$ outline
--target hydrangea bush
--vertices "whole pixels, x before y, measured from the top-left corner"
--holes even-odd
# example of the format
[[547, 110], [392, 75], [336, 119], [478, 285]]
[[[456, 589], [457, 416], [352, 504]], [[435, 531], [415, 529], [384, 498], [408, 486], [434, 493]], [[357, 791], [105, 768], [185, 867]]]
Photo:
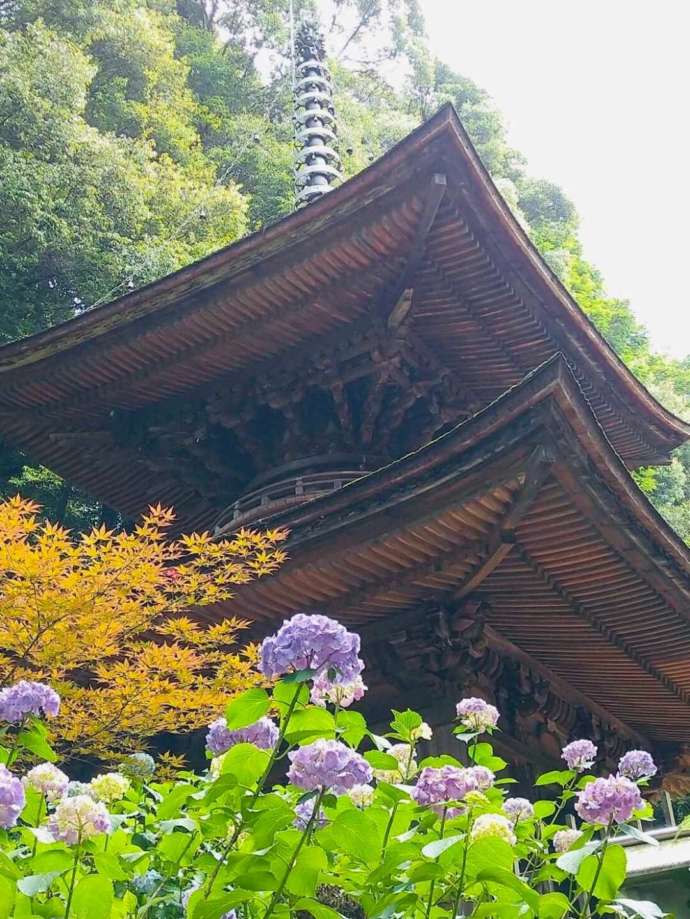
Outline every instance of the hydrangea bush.
[[[631, 824], [652, 816], [642, 790], [657, 769], [647, 751], [627, 752], [614, 775], [596, 777], [597, 748], [584, 737], [563, 749], [564, 769], [540, 776], [534, 800], [512, 794], [507, 763], [492, 750], [491, 735], [500, 729], [500, 712], [481, 698], [464, 698], [457, 704], [457, 756], [424, 756], [421, 745], [432, 733], [416, 711], [394, 712], [388, 732], [375, 734], [352, 704], [365, 693], [358, 637], [327, 617], [299, 614], [263, 643], [260, 664], [263, 676], [276, 680], [271, 693], [256, 687], [233, 699], [209, 728], [206, 745], [209, 767], [203, 774], [181, 773], [175, 782], [156, 781], [155, 762], [146, 752], [126, 756], [119, 771], [97, 775], [89, 782], [74, 782], [54, 764], [42, 719], [56, 715], [60, 701], [49, 686], [17, 684], [0, 693], [3, 716], [0, 731], [0, 919], [48, 917], [67, 919], [318, 919], [484, 917], [583, 919], [603, 915], [663, 917], [655, 904], [632, 901], [619, 894], [626, 875], [626, 851], [615, 839], [622, 832], [653, 841]], [[38, 748], [46, 761], [18, 769]]]

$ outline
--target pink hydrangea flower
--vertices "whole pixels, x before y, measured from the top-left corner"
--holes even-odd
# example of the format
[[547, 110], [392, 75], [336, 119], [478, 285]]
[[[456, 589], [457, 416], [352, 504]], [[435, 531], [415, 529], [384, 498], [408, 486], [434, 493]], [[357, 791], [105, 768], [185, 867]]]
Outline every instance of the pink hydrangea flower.
[[597, 754], [597, 748], [590, 740], [584, 739], [578, 739], [565, 746], [562, 750], [562, 757], [570, 769], [578, 772], [582, 772], [591, 768], [595, 761]]
[[494, 706], [477, 697], [468, 697], [460, 701], [456, 706], [457, 716], [462, 723], [472, 731], [483, 732], [496, 726], [499, 718], [499, 712]]
[[611, 776], [607, 778], [599, 778], [585, 786], [578, 794], [575, 808], [579, 816], [587, 823], [607, 825], [613, 822], [626, 823], [635, 811], [643, 807], [644, 803], [637, 785], [629, 779], [622, 776]]
[[626, 777], [634, 781], [650, 778], [658, 772], [657, 767], [652, 757], [647, 751], [641, 750], [630, 750], [620, 759], [618, 767], [618, 774]]

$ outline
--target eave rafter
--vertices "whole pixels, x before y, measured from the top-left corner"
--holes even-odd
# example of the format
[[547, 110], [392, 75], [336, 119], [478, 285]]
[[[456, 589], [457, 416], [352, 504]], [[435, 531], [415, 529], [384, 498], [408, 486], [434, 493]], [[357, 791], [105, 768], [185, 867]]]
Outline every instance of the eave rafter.
[[346, 609], [354, 609], [359, 605], [370, 602], [389, 593], [414, 587], [415, 583], [427, 577], [440, 574], [465, 561], [475, 561], [473, 568], [460, 584], [451, 585], [445, 589], [436, 588], [431, 593], [439, 595], [447, 594], [458, 600], [473, 592], [510, 552], [515, 542], [514, 531], [531, 506], [549, 475], [553, 460], [549, 451], [544, 446], [537, 446], [525, 464], [523, 484], [510, 508], [496, 525], [487, 539], [469, 542], [454, 546], [430, 559], [426, 559], [401, 571], [370, 582], [360, 588], [348, 591], [319, 606], [322, 610], [333, 613]]
[[678, 686], [628, 643], [602, 622], [583, 604], [578, 601], [572, 594], [529, 553], [527, 549], [516, 540], [514, 546], [514, 552], [539, 580], [563, 601], [570, 611], [578, 617], [586, 620], [588, 624], [610, 643], [621, 651], [677, 698], [685, 704], [690, 706], [690, 695]]

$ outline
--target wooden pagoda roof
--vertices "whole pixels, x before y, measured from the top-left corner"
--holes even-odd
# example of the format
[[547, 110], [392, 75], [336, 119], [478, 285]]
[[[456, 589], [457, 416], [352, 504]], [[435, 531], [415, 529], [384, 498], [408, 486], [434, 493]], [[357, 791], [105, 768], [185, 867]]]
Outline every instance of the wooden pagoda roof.
[[0, 348], [0, 435], [73, 482], [127, 514], [135, 514], [153, 500], [176, 505], [185, 525], [207, 525], [218, 510], [172, 475], [158, 476], [109, 437], [109, 418], [221, 385], [230, 392], [249, 377], [269, 373], [273, 362], [318, 346], [325, 339], [394, 315], [406, 292], [412, 297], [408, 320], [414, 334], [471, 395], [473, 412], [485, 406], [558, 351], [562, 352], [611, 443], [629, 468], [666, 460], [671, 450], [690, 436], [690, 427], [663, 408], [614, 354], [535, 250], [488, 176], [452, 108], [447, 106], [364, 171], [312, 205], [176, 273], [42, 333]]
[[288, 561], [276, 575], [238, 590], [236, 598], [208, 615], [243, 614], [268, 627], [296, 609], [323, 611], [345, 622], [392, 636], [401, 617], [418, 619], [429, 600], [456, 605], [466, 597], [486, 601], [488, 621], [496, 642], [515, 646], [636, 736], [659, 742], [690, 742], [690, 551], [639, 490], [603, 432], [564, 358], [557, 355], [481, 412], [419, 450], [327, 496], [270, 518], [270, 525], [289, 527]]

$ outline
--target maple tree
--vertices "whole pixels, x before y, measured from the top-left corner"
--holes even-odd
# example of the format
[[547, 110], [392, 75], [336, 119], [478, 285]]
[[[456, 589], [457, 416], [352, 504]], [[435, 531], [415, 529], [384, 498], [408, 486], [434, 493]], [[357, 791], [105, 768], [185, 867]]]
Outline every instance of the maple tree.
[[243, 530], [220, 540], [207, 533], [170, 537], [174, 511], [153, 506], [131, 532], [113, 532], [102, 526], [77, 536], [39, 516], [39, 505], [16, 497], [0, 502], [0, 687], [22, 679], [50, 681], [64, 699], [59, 717], [51, 723], [53, 742], [63, 755], [111, 760], [145, 747], [147, 739], [162, 732], [184, 732], [199, 728], [222, 709], [229, 695], [260, 682], [254, 645], [238, 646], [238, 635], [250, 623], [233, 617], [209, 623], [187, 612], [229, 599], [235, 586], [274, 572], [286, 556], [280, 546], [287, 532]]

